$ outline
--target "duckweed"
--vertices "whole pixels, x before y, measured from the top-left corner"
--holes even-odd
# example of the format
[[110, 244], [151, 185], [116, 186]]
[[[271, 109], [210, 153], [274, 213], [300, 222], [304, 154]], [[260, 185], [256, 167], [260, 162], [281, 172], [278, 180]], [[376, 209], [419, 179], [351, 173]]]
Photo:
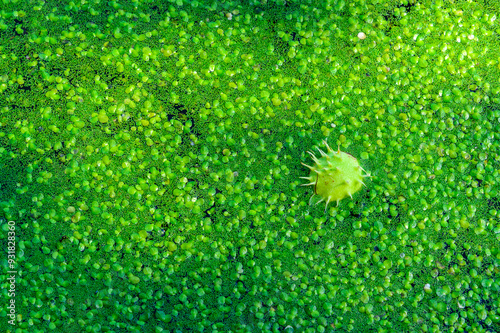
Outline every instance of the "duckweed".
[[[4, 269], [16, 271], [15, 297], [3, 291], [3, 304], [15, 301], [15, 315], [2, 308], [2, 329], [7, 332], [204, 332], [366, 332], [499, 332], [500, 274], [500, 166], [500, 87], [498, 5], [496, 1], [354, 0], [149, 1], [52, 2], [3, 1], [0, 13], [0, 112], [0, 219]], [[324, 141], [355, 156], [374, 177], [350, 200], [328, 210], [308, 204], [312, 189], [299, 186], [308, 150]], [[15, 261], [8, 257], [12, 223], [15, 227]]]

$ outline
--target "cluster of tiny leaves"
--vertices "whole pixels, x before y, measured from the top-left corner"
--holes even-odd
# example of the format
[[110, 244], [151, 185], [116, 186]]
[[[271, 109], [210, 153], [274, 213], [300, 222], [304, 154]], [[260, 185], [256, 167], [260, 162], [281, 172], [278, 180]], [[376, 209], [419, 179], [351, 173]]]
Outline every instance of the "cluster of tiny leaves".
[[[499, 4], [489, 0], [389, 0], [111, 1], [0, 1], [0, 193], [2, 256], [2, 304], [9, 302], [7, 275], [7, 221], [15, 221], [17, 228], [16, 326], [7, 325], [7, 308], [0, 308], [2, 332], [184, 332], [188, 330], [218, 332], [356, 332], [368, 330], [382, 332], [500, 332], [500, 170], [500, 57]], [[373, 176], [352, 199], [327, 209], [307, 204], [312, 188], [299, 186], [307, 173], [308, 151], [327, 138], [330, 145], [354, 155]]]

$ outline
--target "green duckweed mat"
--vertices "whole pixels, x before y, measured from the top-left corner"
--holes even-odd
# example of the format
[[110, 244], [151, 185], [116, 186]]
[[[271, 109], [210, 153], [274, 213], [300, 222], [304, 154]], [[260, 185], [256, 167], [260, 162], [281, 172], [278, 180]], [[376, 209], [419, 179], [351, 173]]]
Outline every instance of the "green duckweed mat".
[[[0, 332], [18, 332], [500, 332], [500, 96], [500, 4], [491, 0], [387, 0], [114, 1], [92, 0], [83, 1], [1, 0], [0, 9], [0, 213], [2, 254]], [[366, 186], [349, 198], [328, 206], [308, 204], [314, 188], [300, 186], [309, 174], [310, 150], [322, 149], [325, 138], [330, 146], [352, 154], [372, 177], [365, 179]]]

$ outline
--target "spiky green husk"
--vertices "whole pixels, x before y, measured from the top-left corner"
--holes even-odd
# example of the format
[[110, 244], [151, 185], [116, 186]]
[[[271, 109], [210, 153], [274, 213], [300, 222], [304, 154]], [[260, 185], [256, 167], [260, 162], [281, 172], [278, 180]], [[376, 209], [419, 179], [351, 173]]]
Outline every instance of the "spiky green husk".
[[351, 155], [339, 150], [335, 151], [330, 148], [325, 140], [323, 142], [327, 148], [327, 154], [318, 148], [322, 158], [317, 158], [312, 152], [308, 151], [315, 163], [313, 167], [302, 163], [311, 170], [309, 177], [300, 177], [309, 181], [307, 184], [303, 184], [303, 186], [313, 186], [314, 192], [311, 199], [317, 194], [321, 199], [315, 204], [326, 201], [325, 212], [329, 203], [336, 201], [338, 207], [339, 201], [348, 196], [352, 198], [352, 195], [361, 189], [364, 184], [363, 178], [370, 176], [361, 174], [364, 170], [359, 164], [356, 158]]

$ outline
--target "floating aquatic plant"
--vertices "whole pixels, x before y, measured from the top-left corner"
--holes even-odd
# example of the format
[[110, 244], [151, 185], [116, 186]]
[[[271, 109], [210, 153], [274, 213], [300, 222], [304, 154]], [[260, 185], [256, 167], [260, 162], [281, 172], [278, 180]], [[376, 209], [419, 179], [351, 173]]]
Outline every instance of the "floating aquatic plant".
[[[0, 238], [6, 244], [16, 240], [16, 323], [8, 330], [19, 332], [496, 332], [500, 321], [500, 74], [498, 0], [3, 1], [0, 13]], [[321, 153], [314, 156], [326, 173], [338, 174], [324, 179], [317, 172], [302, 174], [306, 169], [296, 162], [295, 152], [303, 152], [300, 144], [336, 133], [343, 152], [321, 148], [332, 164], [337, 156], [350, 171], [340, 177], [341, 167], [336, 171]], [[330, 214], [312, 214], [301, 192], [316, 192], [312, 197], [329, 208], [339, 200], [342, 209], [330, 209]], [[364, 170], [369, 164], [378, 178], [367, 183]], [[5, 267], [12, 262], [7, 245], [2, 259]], [[306, 176], [308, 186], [299, 191], [299, 176]], [[331, 186], [351, 179], [366, 182]], [[4, 304], [10, 304], [8, 292], [1, 296]]]

